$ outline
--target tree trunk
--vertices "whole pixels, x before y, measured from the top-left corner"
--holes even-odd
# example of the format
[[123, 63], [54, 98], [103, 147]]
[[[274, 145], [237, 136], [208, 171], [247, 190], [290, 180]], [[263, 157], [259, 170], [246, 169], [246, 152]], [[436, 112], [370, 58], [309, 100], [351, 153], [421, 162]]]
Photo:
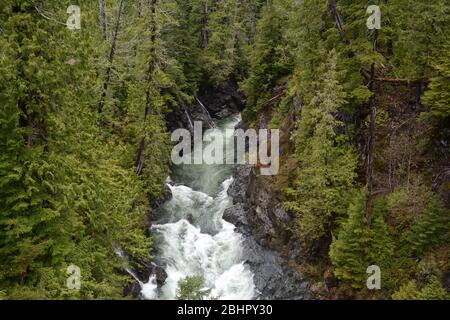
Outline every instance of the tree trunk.
[[240, 36], [240, 27], [238, 27], [238, 23], [236, 23], [236, 19], [238, 22], [241, 17], [238, 13], [242, 12], [242, 3], [241, 1], [237, 1], [235, 11], [234, 22], [232, 26], [234, 28], [233, 37], [232, 48], [234, 53], [234, 50], [238, 45], [239, 40]]
[[[373, 192], [373, 182], [374, 160], [374, 147], [375, 141], [376, 119], [376, 108], [375, 104], [376, 102], [374, 96], [372, 96], [369, 103], [370, 122], [369, 129], [369, 133], [367, 151], [367, 187], [366, 210], [366, 221], [368, 226], [370, 226], [372, 218]], [[371, 68], [370, 81], [368, 87], [371, 92], [375, 91], [374, 90], [375, 76], [375, 65], [376, 64], [372, 63]], [[378, 31], [379, 30], [375, 30], [373, 50], [377, 52]]]
[[108, 62], [109, 62], [108, 66], [106, 70], [106, 74], [105, 79], [103, 85], [103, 90], [100, 102], [98, 108], [98, 113], [102, 113], [110, 81], [111, 76], [112, 66], [114, 59], [116, 50], [117, 40], [119, 29], [122, 19], [123, 12], [124, 6], [124, 0], [120, 0], [119, 6], [119, 10], [117, 18], [114, 29], [109, 58]]
[[103, 40], [106, 41], [108, 40], [108, 34], [109, 32], [108, 27], [108, 23], [106, 17], [106, 9], [105, 0], [99, 0], [99, 16], [102, 29], [103, 36]]
[[203, 15], [201, 33], [201, 48], [206, 48], [208, 44], [208, 30], [207, 32], [209, 14], [208, 1], [209, 0], [205, 0], [204, 2], [203, 9]]
[[141, 1], [138, 1], [137, 4], [137, 9], [139, 19], [141, 16], [142, 18], [142, 5]]
[[151, 37], [150, 42], [151, 40], [152, 47], [150, 55], [150, 59], [147, 74], [147, 79], [148, 86], [146, 90], [146, 102], [144, 114], [144, 132], [141, 140], [136, 163], [136, 174], [140, 175], [144, 166], [145, 158], [145, 152], [148, 145], [146, 138], [146, 123], [148, 116], [152, 113], [151, 102], [151, 93], [150, 88], [153, 82], [154, 74], [156, 67], [156, 36], [157, 32], [156, 19], [156, 8], [157, 0], [149, 0], [151, 14], [150, 21], [150, 26], [149, 26]]
[[335, 23], [341, 37], [345, 36], [344, 35], [344, 22], [342, 17], [337, 8], [337, 5], [336, 0], [331, 0], [329, 6], [330, 4], [330, 9], [333, 17], [335, 21]]
[[148, 143], [147, 142], [144, 136], [141, 140], [138, 155], [138, 157], [136, 165], [136, 171], [137, 175], [140, 175], [142, 171], [144, 163], [145, 153], [146, 148]]
[[257, 17], [257, 10], [256, 5], [254, 2], [254, 0], [251, 0], [249, 4], [250, 10], [250, 31], [248, 43], [251, 44], [254, 42], [254, 38], [256, 33]]

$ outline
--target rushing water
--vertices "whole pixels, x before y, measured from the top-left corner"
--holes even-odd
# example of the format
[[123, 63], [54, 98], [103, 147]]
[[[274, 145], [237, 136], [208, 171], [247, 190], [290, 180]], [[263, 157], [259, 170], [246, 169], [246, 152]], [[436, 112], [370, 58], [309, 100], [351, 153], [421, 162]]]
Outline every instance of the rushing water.
[[[157, 215], [158, 222], [151, 228], [157, 239], [157, 259], [159, 264], [165, 266], [165, 270], [168, 276], [162, 288], [158, 291], [154, 275], [147, 283], [142, 285], [142, 295], [147, 299], [176, 299], [179, 280], [189, 276], [201, 275], [204, 279], [206, 287], [210, 288], [212, 297], [222, 299], [252, 299], [255, 294], [255, 290], [252, 273], [244, 261], [241, 248], [242, 236], [235, 231], [235, 226], [222, 219], [224, 210], [231, 205], [231, 200], [227, 193], [228, 188], [232, 182], [232, 165], [209, 165], [183, 165], [175, 167], [168, 185], [172, 193], [172, 199], [166, 202]], [[234, 116], [217, 124], [217, 129], [224, 133], [227, 128], [233, 128], [240, 120], [240, 116]], [[234, 142], [230, 136], [225, 143], [229, 145]], [[204, 142], [203, 149], [207, 146]]]

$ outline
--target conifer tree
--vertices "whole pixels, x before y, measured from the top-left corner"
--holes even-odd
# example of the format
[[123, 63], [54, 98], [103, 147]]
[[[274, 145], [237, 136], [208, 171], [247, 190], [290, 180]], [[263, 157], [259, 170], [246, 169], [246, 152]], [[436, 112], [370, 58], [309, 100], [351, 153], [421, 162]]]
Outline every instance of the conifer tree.
[[365, 285], [367, 277], [366, 270], [371, 265], [378, 265], [385, 275], [393, 252], [393, 246], [384, 218], [383, 205], [379, 202], [374, 204], [372, 225], [368, 226], [365, 220], [365, 197], [363, 193], [359, 193], [348, 208], [348, 217], [342, 225], [336, 238], [331, 245], [329, 254], [332, 262], [335, 268], [334, 274], [340, 279], [348, 282], [355, 288], [361, 288]]
[[317, 240], [326, 235], [330, 235], [334, 227], [335, 220], [344, 215], [346, 210], [348, 196], [352, 191], [353, 181], [355, 177], [356, 159], [353, 151], [346, 141], [345, 135], [335, 133], [342, 124], [334, 118], [336, 113], [345, 103], [345, 98], [341, 87], [337, 80], [336, 61], [336, 54], [333, 50], [329, 55], [329, 60], [319, 71], [323, 76], [315, 83], [314, 90], [317, 94], [301, 109], [300, 120], [296, 135], [296, 156], [299, 166], [293, 186], [286, 191], [289, 201], [285, 203], [286, 207], [294, 212], [296, 216], [296, 228], [299, 238], [309, 245], [312, 240]]
[[421, 289], [417, 288], [416, 280], [411, 280], [406, 284], [401, 287], [399, 291], [395, 292], [392, 296], [392, 299], [397, 300], [448, 300], [450, 297], [450, 295], [446, 289], [442, 287], [439, 281], [436, 277], [432, 277], [429, 283]]
[[246, 112], [250, 114], [259, 110], [263, 104], [267, 102], [270, 98], [269, 94], [271, 90], [282, 76], [287, 74], [289, 67], [281, 63], [279, 46], [282, 41], [282, 31], [284, 26], [285, 18], [282, 11], [274, 3], [270, 2], [262, 9], [261, 18], [258, 22], [257, 30], [254, 47], [251, 55], [250, 74], [243, 84], [243, 88], [248, 97]]
[[450, 210], [443, 205], [438, 199], [433, 198], [423, 212], [406, 236], [407, 241], [413, 253], [420, 255], [431, 248], [437, 245], [450, 243]]
[[[2, 22], [1, 53], [2, 84], [0, 88], [1, 155], [2, 161], [0, 172], [0, 229], [0, 283], [7, 297], [16, 299], [51, 298], [120, 298], [127, 279], [123, 274], [124, 260], [116, 254], [116, 248], [122, 248], [138, 261], [151, 258], [151, 241], [146, 235], [145, 217], [149, 204], [142, 184], [125, 160], [126, 143], [109, 140], [103, 126], [99, 126], [96, 113], [100, 87], [95, 71], [96, 60], [95, 49], [101, 39], [97, 22], [98, 8], [88, 0], [79, 4], [86, 11], [82, 24], [84, 31], [69, 30], [61, 23], [67, 19], [67, 7], [57, 1], [47, 1], [44, 5], [26, 1], [19, 5], [12, 2], [2, 5], [0, 13]], [[83, 285], [79, 291], [70, 291], [66, 286], [67, 277], [66, 270], [70, 264], [80, 267]], [[5, 58], [15, 56], [14, 51], [19, 53], [18, 59]], [[4, 37], [4, 33], [15, 36]]]
[[211, 294], [211, 290], [204, 287], [204, 280], [202, 276], [193, 276], [191, 277], [187, 277], [179, 281], [179, 285], [178, 289], [177, 298], [181, 300], [204, 300]]
[[437, 60], [433, 65], [433, 67], [436, 71], [436, 75], [432, 77], [428, 89], [422, 99], [422, 103], [432, 108], [431, 113], [433, 116], [443, 119], [448, 119], [450, 116], [450, 105], [449, 107], [450, 96], [450, 44], [443, 53], [442, 57], [435, 59]]

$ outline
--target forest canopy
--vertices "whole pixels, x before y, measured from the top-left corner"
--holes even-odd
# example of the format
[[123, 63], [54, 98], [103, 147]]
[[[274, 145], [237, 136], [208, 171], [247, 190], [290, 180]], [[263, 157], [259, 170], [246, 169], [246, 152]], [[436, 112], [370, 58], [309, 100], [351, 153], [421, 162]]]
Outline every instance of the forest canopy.
[[[147, 269], [154, 257], [154, 240], [148, 229], [155, 206], [165, 197], [165, 182], [170, 173], [170, 119], [190, 112], [200, 92], [232, 82], [245, 97], [242, 115], [246, 126], [281, 128], [281, 172], [271, 182], [283, 209], [294, 219], [284, 227], [303, 258], [290, 262], [310, 279], [311, 291], [316, 298], [423, 299], [449, 299], [450, 219], [450, 8], [446, 0], [363, 1], [359, 0], [151, 0], [132, 1], [116, 0], [85, 1], [2, 0], [0, 7], [0, 299], [118, 299], [130, 297], [129, 286], [136, 281], [124, 269]], [[203, 299], [205, 294], [197, 292], [203, 280], [195, 277], [182, 280], [179, 296]], [[382, 271], [382, 289], [371, 291], [365, 287], [368, 265], [378, 265]], [[83, 284], [78, 291], [66, 287], [68, 268], [74, 265], [81, 269]], [[381, 13], [380, 26], [368, 29], [368, 5], [376, 5]], [[281, 252], [294, 250], [280, 239], [272, 239], [273, 247]]]

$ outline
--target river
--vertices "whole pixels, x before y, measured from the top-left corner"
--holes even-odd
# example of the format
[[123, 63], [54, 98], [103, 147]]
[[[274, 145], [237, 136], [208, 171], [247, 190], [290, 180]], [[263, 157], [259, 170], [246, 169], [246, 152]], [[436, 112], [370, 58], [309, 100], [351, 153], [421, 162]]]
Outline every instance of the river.
[[[147, 283], [142, 285], [142, 296], [146, 299], [176, 299], [179, 280], [189, 276], [203, 276], [205, 287], [211, 289], [211, 297], [218, 299], [234, 299], [243, 300], [255, 298], [255, 287], [251, 270], [245, 263], [242, 253], [242, 235], [236, 232], [234, 225], [223, 220], [223, 213], [232, 203], [232, 199], [228, 196], [227, 191], [232, 182], [233, 166], [224, 164], [202, 165], [182, 165], [174, 166], [168, 183], [172, 196], [155, 215], [156, 220], [152, 227], [152, 233], [156, 239], [156, 263], [164, 267], [168, 277], [161, 288], [157, 288], [154, 276]], [[240, 115], [236, 115], [216, 123], [216, 130], [220, 131], [225, 135], [226, 128], [233, 128], [240, 122]], [[233, 144], [234, 140], [230, 137], [225, 139], [227, 144]], [[208, 146], [204, 142], [203, 151]]]

